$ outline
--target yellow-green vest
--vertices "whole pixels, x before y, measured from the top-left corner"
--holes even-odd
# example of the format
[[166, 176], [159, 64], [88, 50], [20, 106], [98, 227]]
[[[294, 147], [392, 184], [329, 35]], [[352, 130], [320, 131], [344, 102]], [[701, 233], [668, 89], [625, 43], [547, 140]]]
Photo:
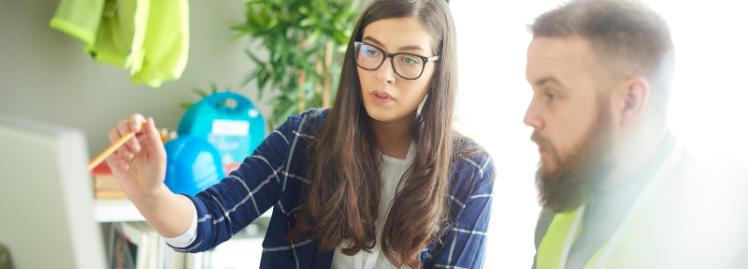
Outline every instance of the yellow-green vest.
[[[620, 269], [636, 268], [632, 261], [640, 255], [647, 255], [647, 253], [641, 253], [638, 247], [641, 243], [651, 239], [647, 233], [638, 232], [657, 224], [651, 221], [652, 214], [656, 214], [660, 197], [668, 197], [666, 192], [674, 189], [671, 184], [678, 184], [668, 180], [683, 156], [684, 152], [682, 148], [676, 146], [671, 152], [637, 199], [628, 214], [609, 240], [598, 249], [595, 253], [586, 263], [584, 269]], [[585, 205], [569, 212], [556, 213], [539, 245], [536, 258], [536, 269], [565, 269], [567, 257], [572, 245], [577, 239], [583, 229], [583, 220]]]

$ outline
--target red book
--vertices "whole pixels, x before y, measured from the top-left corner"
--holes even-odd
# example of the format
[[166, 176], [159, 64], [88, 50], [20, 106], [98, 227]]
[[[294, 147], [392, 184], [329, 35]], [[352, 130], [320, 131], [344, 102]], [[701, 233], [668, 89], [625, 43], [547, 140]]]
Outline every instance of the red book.
[[93, 182], [93, 186], [96, 199], [127, 199], [119, 184], [113, 176], [110, 167], [105, 163], [101, 163], [92, 170]]

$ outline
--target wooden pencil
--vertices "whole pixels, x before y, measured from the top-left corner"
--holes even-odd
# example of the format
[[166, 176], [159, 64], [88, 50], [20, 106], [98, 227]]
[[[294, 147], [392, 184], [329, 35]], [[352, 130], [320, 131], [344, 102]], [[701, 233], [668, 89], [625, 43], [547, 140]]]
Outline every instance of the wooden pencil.
[[[119, 139], [106, 148], [88, 163], [88, 170], [91, 171], [119, 148], [132, 138], [135, 136], [135, 132], [128, 132]], [[140, 129], [145, 128], [145, 121]]]

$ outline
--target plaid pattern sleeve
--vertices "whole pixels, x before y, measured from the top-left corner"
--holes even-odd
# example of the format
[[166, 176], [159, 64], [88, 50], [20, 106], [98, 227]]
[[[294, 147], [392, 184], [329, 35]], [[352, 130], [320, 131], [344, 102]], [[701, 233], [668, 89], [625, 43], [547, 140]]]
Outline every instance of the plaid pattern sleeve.
[[454, 167], [451, 193], [450, 224], [441, 239], [443, 243], [433, 246], [433, 259], [424, 261], [424, 268], [482, 268], [484, 259], [487, 236], [487, 232], [491, 210], [492, 194], [494, 175], [494, 167], [489, 155], [485, 153], [476, 156], [466, 157], [461, 157]]
[[232, 172], [219, 183], [193, 197], [188, 196], [196, 206], [198, 213], [197, 238], [191, 245], [185, 248], [174, 248], [178, 251], [185, 252], [198, 252], [208, 250], [229, 239], [234, 234], [248, 225], [270, 208], [277, 202], [284, 184], [284, 173], [287, 168], [290, 150], [294, 141], [290, 140], [298, 124], [296, 119], [292, 118], [271, 133], [255, 151], [251, 156], [247, 157], [238, 169]]

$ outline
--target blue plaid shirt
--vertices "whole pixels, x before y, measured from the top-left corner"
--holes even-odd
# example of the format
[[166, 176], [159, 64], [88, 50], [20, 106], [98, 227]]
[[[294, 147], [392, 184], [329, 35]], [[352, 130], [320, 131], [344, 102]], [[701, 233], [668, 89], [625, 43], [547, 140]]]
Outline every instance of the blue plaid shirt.
[[[197, 238], [187, 248], [174, 248], [181, 252], [198, 252], [208, 250], [227, 240], [272, 207], [272, 216], [263, 244], [263, 251], [260, 268], [330, 268], [334, 251], [324, 250], [312, 239], [303, 239], [293, 243], [286, 238], [295, 223], [294, 213], [302, 207], [302, 186], [311, 182], [302, 175], [306, 164], [306, 138], [314, 138], [326, 115], [328, 110], [310, 110], [297, 116], [291, 117], [281, 126], [269, 135], [250, 157], [246, 158], [240, 167], [219, 183], [195, 196], [188, 196], [198, 210]], [[480, 153], [473, 156], [459, 158], [451, 171], [449, 226], [441, 239], [441, 244], [434, 241], [423, 250], [420, 257], [424, 268], [481, 268], [484, 261], [487, 231], [490, 213], [494, 170], [490, 157], [487, 153]]]

